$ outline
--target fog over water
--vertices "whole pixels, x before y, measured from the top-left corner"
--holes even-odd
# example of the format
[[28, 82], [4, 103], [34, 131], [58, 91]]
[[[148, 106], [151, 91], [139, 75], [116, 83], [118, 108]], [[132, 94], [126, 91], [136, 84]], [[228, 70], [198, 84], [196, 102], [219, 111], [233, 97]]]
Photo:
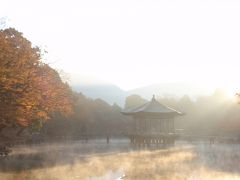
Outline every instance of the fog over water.
[[99, 140], [95, 141], [90, 141], [87, 145], [79, 141], [74, 141], [66, 143], [41, 144], [28, 147], [23, 145], [15, 147], [13, 153], [5, 159], [1, 160], [0, 170], [1, 168], [0, 177], [3, 179], [64, 179], [101, 180], [126, 179], [230, 179], [240, 179], [240, 169], [239, 165], [240, 155], [240, 145], [236, 144], [227, 145], [221, 144], [216, 144], [210, 145], [209, 142], [188, 143], [184, 142], [177, 142], [175, 146], [169, 147], [136, 148], [130, 146], [128, 140], [113, 140], [107, 145], [104, 140]]

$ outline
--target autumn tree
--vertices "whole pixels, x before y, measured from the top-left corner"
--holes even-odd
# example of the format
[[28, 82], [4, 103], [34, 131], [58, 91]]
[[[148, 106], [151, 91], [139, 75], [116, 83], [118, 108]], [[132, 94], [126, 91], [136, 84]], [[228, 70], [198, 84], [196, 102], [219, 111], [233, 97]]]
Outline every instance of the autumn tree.
[[34, 47], [20, 32], [12, 28], [7, 28], [9, 29], [0, 30], [0, 130], [6, 127], [13, 126], [17, 126], [26, 127], [37, 122], [49, 120], [52, 112], [59, 112], [66, 115], [70, 114], [72, 110], [71, 90], [67, 84], [63, 83], [58, 73], [48, 65], [41, 62], [41, 51], [38, 47]]

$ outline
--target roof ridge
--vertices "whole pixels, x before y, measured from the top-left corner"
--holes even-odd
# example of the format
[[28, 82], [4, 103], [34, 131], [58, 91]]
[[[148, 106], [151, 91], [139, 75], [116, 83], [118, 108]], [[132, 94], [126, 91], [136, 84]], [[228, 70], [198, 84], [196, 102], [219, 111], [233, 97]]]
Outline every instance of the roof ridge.
[[161, 103], [155, 99], [154, 95], [152, 99], [152, 100], [145, 103], [136, 107], [130, 108], [132, 109], [128, 109], [122, 112], [125, 114], [129, 114], [144, 113], [164, 114], [168, 113], [167, 114], [171, 113], [181, 115], [179, 114], [183, 114], [182, 113]]

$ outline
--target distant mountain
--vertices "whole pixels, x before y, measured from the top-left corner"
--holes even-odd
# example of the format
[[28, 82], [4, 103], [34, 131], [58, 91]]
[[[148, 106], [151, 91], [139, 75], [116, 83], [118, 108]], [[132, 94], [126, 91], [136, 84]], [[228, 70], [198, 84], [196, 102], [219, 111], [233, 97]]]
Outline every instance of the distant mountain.
[[143, 98], [150, 99], [153, 95], [154, 94], [157, 96], [162, 96], [173, 97], [177, 98], [187, 95], [193, 98], [200, 95], [205, 95], [210, 93], [200, 86], [192, 85], [194, 84], [182, 83], [162, 83], [160, 84], [156, 84], [139, 88], [128, 91], [128, 94], [137, 94], [143, 97]]
[[111, 104], [117, 103], [118, 105], [123, 107], [124, 105], [125, 99], [127, 96], [127, 92], [123, 90], [117, 86], [110, 84], [97, 84], [95, 85], [77, 85], [73, 86], [73, 88], [75, 91], [83, 93], [86, 96], [95, 99], [99, 98], [104, 100], [110, 104], [113, 105]]
[[157, 96], [163, 96], [179, 98], [185, 95], [189, 95], [188, 96], [193, 98], [200, 95], [206, 95], [211, 94], [205, 90], [201, 87], [190, 84], [184, 83], [163, 83], [159, 84], [156, 84], [139, 88], [127, 91], [122, 90], [122, 89], [115, 85], [109, 84], [84, 85], [76, 85], [72, 87], [75, 91], [83, 93], [86, 96], [95, 99], [99, 98], [102, 99], [112, 105], [113, 103], [117, 103], [119, 106], [124, 107], [125, 100], [127, 96], [134, 94], [135, 94], [139, 95], [145, 99], [150, 100], [154, 94]]

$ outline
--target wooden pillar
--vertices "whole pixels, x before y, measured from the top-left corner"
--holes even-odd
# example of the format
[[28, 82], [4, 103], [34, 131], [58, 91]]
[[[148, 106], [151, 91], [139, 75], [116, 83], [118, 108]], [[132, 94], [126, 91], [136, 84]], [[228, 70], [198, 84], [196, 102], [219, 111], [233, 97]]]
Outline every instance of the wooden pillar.
[[143, 132], [147, 132], [147, 122], [148, 124], [147, 119], [143, 118], [144, 124]]
[[134, 137], [130, 136], [130, 143], [133, 144], [133, 138]]
[[134, 135], [137, 131], [137, 120], [135, 116], [133, 116], [133, 118], [134, 124], [133, 122], [134, 125], [133, 129]]
[[173, 133], [175, 133], [175, 126], [174, 117], [172, 120], [172, 127], [173, 131], [172, 129]]
[[139, 117], [138, 118], [138, 126], [139, 128], [138, 133], [141, 134], [142, 134], [143, 130], [143, 119]]
[[167, 133], [170, 133], [171, 131], [171, 119], [168, 119], [167, 122]]
[[161, 132], [161, 119], [159, 119], [157, 120], [158, 126], [157, 125], [158, 128], [158, 132], [162, 133]]
[[148, 122], [148, 129], [147, 133], [149, 134], [153, 134], [151, 133], [154, 132], [153, 125], [154, 127], [154, 123], [153, 119], [150, 118], [150, 120], [149, 118], [147, 124]]
[[167, 119], [165, 120], [166, 126], [166, 133], [169, 133], [169, 121], [170, 123], [169, 119]]
[[134, 130], [135, 131], [134, 134], [139, 133], [140, 128], [140, 124], [139, 119], [138, 117], [134, 116], [134, 127], [135, 125]]
[[161, 133], [164, 133], [164, 119], [161, 119]]
[[167, 120], [163, 119], [163, 132], [166, 133], [166, 121]]

